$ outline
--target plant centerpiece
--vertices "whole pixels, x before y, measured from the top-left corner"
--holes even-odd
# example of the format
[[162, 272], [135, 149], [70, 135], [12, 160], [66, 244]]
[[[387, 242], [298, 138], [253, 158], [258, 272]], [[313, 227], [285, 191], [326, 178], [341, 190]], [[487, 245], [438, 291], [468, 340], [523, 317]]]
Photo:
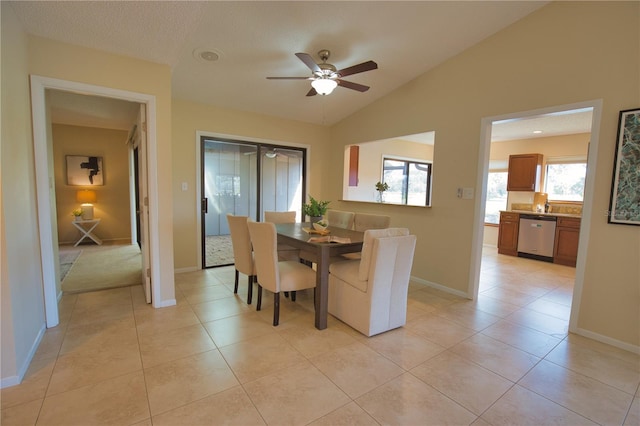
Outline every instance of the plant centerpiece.
[[71, 213], [72, 217], [73, 215], [76, 221], [82, 220], [81, 219], [81, 217], [83, 213], [83, 210], [80, 208], [75, 208]]
[[389, 189], [389, 185], [385, 182], [382, 182], [378, 181], [375, 186], [376, 190], [377, 192], [378, 190], [378, 199], [379, 203], [384, 201], [383, 195], [385, 191]]
[[309, 203], [303, 205], [303, 213], [307, 216], [309, 216], [311, 222], [314, 223], [322, 220], [322, 216], [326, 213], [328, 204], [331, 202], [327, 201], [319, 201], [315, 199], [311, 196], [309, 196]]

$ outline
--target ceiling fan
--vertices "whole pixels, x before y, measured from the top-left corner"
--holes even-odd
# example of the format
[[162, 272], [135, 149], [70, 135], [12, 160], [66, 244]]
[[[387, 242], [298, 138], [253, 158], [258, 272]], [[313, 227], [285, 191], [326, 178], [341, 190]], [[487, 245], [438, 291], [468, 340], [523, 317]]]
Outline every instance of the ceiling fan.
[[306, 96], [313, 96], [317, 94], [326, 95], [331, 93], [335, 87], [340, 86], [357, 91], [364, 92], [368, 90], [369, 86], [342, 80], [343, 77], [359, 73], [377, 69], [378, 67], [376, 62], [370, 60], [356, 65], [339, 70], [333, 65], [326, 62], [331, 54], [329, 50], [323, 49], [317, 53], [323, 63], [316, 63], [312, 56], [306, 53], [296, 53], [295, 55], [306, 65], [312, 70], [312, 77], [267, 77], [267, 79], [280, 80], [310, 80], [312, 87]]

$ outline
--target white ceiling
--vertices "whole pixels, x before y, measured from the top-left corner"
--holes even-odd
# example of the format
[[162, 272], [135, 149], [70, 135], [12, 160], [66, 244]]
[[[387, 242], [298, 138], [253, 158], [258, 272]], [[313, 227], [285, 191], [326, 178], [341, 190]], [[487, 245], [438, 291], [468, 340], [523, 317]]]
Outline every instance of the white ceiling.
[[[172, 70], [172, 93], [174, 98], [324, 125], [332, 125], [436, 66], [545, 5], [547, 1], [386, 1], [282, 1], [150, 1], [72, 2], [62, 1], [20, 2], [10, 2], [27, 32], [34, 35], [169, 65]], [[329, 96], [305, 97], [311, 85], [305, 80], [266, 80], [267, 76], [311, 76], [311, 71], [293, 54], [304, 51], [315, 57], [318, 50], [327, 48], [332, 52], [329, 62], [340, 69], [369, 60], [378, 62], [378, 69], [344, 78], [350, 81], [371, 86], [370, 90], [363, 93], [339, 87]], [[66, 108], [56, 115], [71, 121], [73, 113], [87, 113], [87, 107], [71, 108], [68, 98], [56, 99]], [[193, 53], [205, 50], [217, 53], [220, 60], [208, 63]], [[106, 112], [102, 111], [99, 120], [104, 120]]]

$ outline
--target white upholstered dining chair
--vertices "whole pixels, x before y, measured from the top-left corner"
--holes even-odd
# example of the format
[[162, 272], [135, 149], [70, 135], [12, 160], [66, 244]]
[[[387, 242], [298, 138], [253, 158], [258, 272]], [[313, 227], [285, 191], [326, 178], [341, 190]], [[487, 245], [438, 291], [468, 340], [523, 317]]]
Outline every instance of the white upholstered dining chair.
[[253, 251], [247, 224], [249, 219], [247, 216], [235, 216], [227, 213], [227, 219], [231, 235], [232, 245], [234, 257], [235, 271], [234, 293], [238, 293], [239, 272], [248, 276], [247, 304], [251, 304], [252, 300], [253, 285], [256, 274], [253, 256]]
[[379, 215], [364, 213], [355, 213], [354, 218], [354, 230], [363, 232], [367, 230], [374, 229], [384, 229], [390, 227], [390, 216], [383, 215]]
[[330, 264], [328, 309], [330, 313], [366, 336], [370, 336], [403, 326], [406, 322], [407, 294], [416, 241], [415, 235], [410, 235], [407, 228], [390, 228], [378, 230], [365, 230], [361, 260], [344, 260]]
[[[281, 212], [275, 211], [264, 211], [264, 221], [276, 224], [287, 223], [295, 223], [296, 219], [296, 211], [285, 211]], [[299, 260], [299, 250], [288, 245], [282, 244], [278, 244], [278, 250], [279, 260]]]
[[307, 266], [297, 261], [278, 261], [277, 242], [277, 236], [275, 225], [269, 222], [249, 222], [248, 224], [251, 241], [253, 245], [258, 287], [257, 310], [261, 310], [262, 294], [263, 287], [274, 293], [274, 308], [273, 325], [277, 326], [279, 322], [280, 292], [292, 292], [291, 300], [295, 302], [295, 291], [315, 287], [316, 283], [316, 272]]
[[336, 210], [331, 209], [327, 211], [326, 216], [326, 220], [329, 226], [342, 228], [345, 229], [353, 229], [354, 219], [354, 213], [352, 212]]

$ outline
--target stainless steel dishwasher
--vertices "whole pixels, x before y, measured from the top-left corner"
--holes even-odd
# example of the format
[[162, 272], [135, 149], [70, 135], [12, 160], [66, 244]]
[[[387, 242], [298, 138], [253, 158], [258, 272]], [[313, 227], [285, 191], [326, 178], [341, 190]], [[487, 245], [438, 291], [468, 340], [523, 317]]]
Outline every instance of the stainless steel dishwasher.
[[518, 241], [517, 249], [519, 257], [525, 257], [552, 262], [554, 246], [556, 223], [556, 216], [528, 214], [520, 214]]

